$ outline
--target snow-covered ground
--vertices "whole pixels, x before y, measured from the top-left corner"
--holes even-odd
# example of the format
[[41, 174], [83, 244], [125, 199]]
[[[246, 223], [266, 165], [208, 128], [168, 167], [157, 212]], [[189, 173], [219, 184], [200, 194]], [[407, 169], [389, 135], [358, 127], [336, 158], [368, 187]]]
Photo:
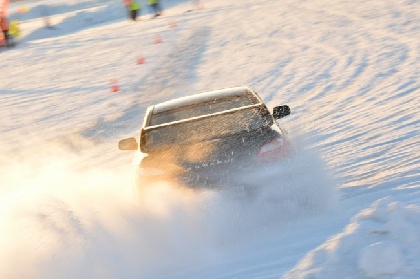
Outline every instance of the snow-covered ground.
[[[144, 6], [140, 22], [128, 22], [120, 1], [87, 1], [36, 1], [11, 3], [11, 18], [20, 18], [23, 35], [17, 47], [9, 50], [0, 49], [0, 147], [0, 278], [345, 278], [420, 278], [420, 129], [419, 57], [420, 3], [408, 0], [338, 1], [317, 0], [243, 1], [202, 0], [203, 9], [186, 12], [192, 8], [190, 1], [164, 0], [165, 15], [152, 21]], [[213, 193], [196, 194], [167, 185], [156, 185], [140, 203], [134, 188], [134, 154], [117, 150], [118, 139], [137, 135], [146, 107], [154, 103], [198, 92], [245, 84], [259, 92], [269, 108], [288, 103], [293, 113], [280, 122], [299, 149], [299, 157], [257, 177], [265, 194], [252, 203], [230, 199]], [[43, 28], [40, 4], [48, 8], [53, 29]], [[306, 207], [300, 203], [309, 194], [316, 207]], [[122, 90], [110, 93], [110, 81], [115, 79]], [[27, 14], [14, 13], [24, 4], [31, 8]], [[145, 64], [135, 64], [139, 56], [145, 57]], [[269, 181], [273, 171], [278, 179]], [[153, 43], [157, 35], [163, 43]]]

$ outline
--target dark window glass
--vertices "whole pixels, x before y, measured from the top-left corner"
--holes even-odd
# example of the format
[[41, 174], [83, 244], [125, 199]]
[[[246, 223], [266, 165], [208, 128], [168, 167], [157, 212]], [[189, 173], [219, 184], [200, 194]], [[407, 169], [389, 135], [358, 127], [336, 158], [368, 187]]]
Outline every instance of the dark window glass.
[[209, 140], [216, 138], [220, 138], [242, 132], [248, 132], [266, 126], [271, 125], [269, 112], [263, 106], [244, 109], [229, 113], [210, 116], [195, 120], [178, 123], [173, 125], [165, 126], [149, 130], [144, 130], [144, 146], [148, 149], [156, 149], [173, 144], [180, 144], [198, 142]]
[[149, 126], [153, 126], [172, 122], [190, 118], [204, 115], [211, 114], [245, 106], [251, 105], [259, 103], [258, 99], [251, 95], [247, 96], [238, 96], [225, 98], [221, 98], [188, 106], [180, 107], [175, 109], [162, 112], [157, 114], [152, 114], [151, 121]]

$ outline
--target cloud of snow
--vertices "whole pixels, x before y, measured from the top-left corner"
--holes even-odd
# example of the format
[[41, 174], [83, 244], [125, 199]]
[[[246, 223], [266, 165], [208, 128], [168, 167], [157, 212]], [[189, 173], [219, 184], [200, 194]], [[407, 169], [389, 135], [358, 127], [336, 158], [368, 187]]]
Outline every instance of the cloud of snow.
[[334, 202], [334, 191], [329, 180], [319, 167], [319, 160], [307, 154], [301, 154], [290, 160], [250, 175], [247, 181], [257, 183], [256, 193], [251, 201], [237, 197], [208, 191], [197, 192], [167, 183], [160, 183], [148, 188], [143, 197], [139, 198], [135, 182], [135, 169], [88, 166], [82, 160], [83, 154], [72, 153], [65, 149], [49, 146], [47, 151], [40, 147], [22, 156], [7, 154], [0, 158], [0, 257], [2, 264], [0, 278], [155, 278], [205, 263], [220, 262], [229, 247], [279, 227], [287, 222], [318, 212]]
[[419, 232], [420, 224], [420, 207], [413, 204], [406, 205], [387, 197], [374, 202], [371, 207], [364, 210], [351, 219], [351, 223], [339, 234], [330, 238], [326, 242], [307, 254], [296, 266], [282, 278], [312, 278], [390, 278], [394, 276], [401, 278], [418, 278], [420, 273], [419, 267], [420, 263], [420, 236]]

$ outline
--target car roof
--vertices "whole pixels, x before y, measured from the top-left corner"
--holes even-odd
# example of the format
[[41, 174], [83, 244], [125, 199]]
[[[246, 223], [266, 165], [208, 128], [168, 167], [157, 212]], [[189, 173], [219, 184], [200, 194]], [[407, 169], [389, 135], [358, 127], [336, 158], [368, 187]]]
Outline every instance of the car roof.
[[178, 98], [157, 104], [153, 106], [153, 114], [159, 113], [170, 110], [180, 107], [186, 106], [208, 101], [215, 100], [219, 98], [225, 98], [231, 96], [245, 96], [250, 95], [255, 97], [259, 99], [253, 91], [245, 86], [240, 87], [235, 87], [227, 88], [205, 92], [200, 93], [184, 97]]

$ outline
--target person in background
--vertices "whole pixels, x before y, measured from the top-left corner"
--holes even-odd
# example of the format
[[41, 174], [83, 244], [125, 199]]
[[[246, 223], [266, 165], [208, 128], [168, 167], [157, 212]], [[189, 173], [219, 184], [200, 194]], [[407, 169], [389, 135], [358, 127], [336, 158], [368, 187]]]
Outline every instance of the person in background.
[[44, 27], [49, 28], [53, 28], [50, 21], [50, 13], [48, 8], [47, 5], [40, 5], [39, 8], [40, 8], [40, 12], [44, 22]]
[[162, 16], [163, 11], [162, 4], [161, 6], [161, 1], [159, 0], [157, 0], [157, 9], [159, 17], [161, 14]]
[[11, 20], [9, 24], [9, 36], [10, 36], [14, 39], [19, 37], [21, 32], [19, 25], [19, 21], [17, 20]]
[[12, 45], [11, 38], [9, 34], [9, 27], [8, 22], [6, 18], [7, 17], [1, 16], [0, 19], [0, 26], [4, 36], [5, 46], [7, 47], [11, 47]]
[[137, 20], [137, 16], [140, 15], [141, 11], [141, 6], [138, 1], [139, 0], [131, 0], [131, 2], [129, 6], [131, 20], [135, 21]]
[[128, 18], [131, 18], [131, 14], [130, 10], [131, 0], [123, 0], [123, 3], [127, 11], [127, 14]]
[[162, 13], [162, 7], [159, 0], [149, 0], [148, 3], [149, 6], [152, 12], [153, 14], [154, 12], [153, 18], [161, 15]]

